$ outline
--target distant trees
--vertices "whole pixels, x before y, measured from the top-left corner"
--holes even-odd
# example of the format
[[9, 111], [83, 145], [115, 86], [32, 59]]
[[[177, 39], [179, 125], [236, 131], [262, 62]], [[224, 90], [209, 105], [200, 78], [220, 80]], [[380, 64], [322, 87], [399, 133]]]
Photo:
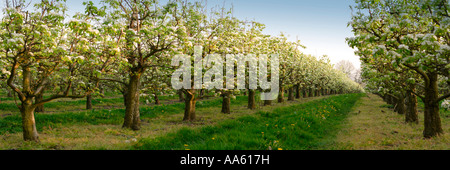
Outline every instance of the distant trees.
[[354, 71], [356, 70], [355, 66], [349, 61], [347, 60], [343, 60], [339, 62], [335, 65], [335, 69], [339, 70], [346, 74], [349, 78], [353, 78], [354, 76]]

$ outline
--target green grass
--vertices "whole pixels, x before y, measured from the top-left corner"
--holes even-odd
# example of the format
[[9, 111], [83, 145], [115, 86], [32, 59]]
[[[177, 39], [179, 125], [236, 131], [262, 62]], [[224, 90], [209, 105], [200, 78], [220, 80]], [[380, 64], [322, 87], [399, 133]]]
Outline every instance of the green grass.
[[347, 95], [335, 96], [330, 98], [292, 106], [291, 107], [279, 108], [271, 112], [259, 112], [255, 115], [242, 117], [234, 120], [227, 120], [213, 126], [212, 125], [199, 128], [184, 128], [174, 133], [170, 133], [164, 136], [156, 138], [146, 138], [142, 139], [135, 145], [133, 149], [144, 150], [184, 150], [188, 149], [193, 150], [257, 150], [278, 149], [293, 150], [316, 149], [327, 143], [336, 131], [354, 105], [364, 94]]
[[[56, 128], [65, 126], [76, 125], [118, 125], [122, 124], [125, 111], [125, 109], [113, 109], [109, 110], [105, 109], [99, 110], [94, 110], [78, 112], [68, 112], [56, 114], [35, 114], [36, 124], [38, 131], [41, 131], [43, 127]], [[169, 115], [178, 114], [184, 111], [184, 103], [174, 103], [176, 104], [149, 106], [141, 106], [140, 110], [141, 118], [144, 119], [150, 119], [165, 115]], [[7, 133], [14, 133], [21, 132], [22, 130], [21, 122], [22, 120], [20, 115], [13, 115], [0, 118], [0, 135]], [[222, 98], [202, 101], [198, 101], [195, 108], [207, 108], [221, 106]], [[48, 103], [47, 107], [70, 106], [76, 106], [82, 103], [84, 101], [71, 101], [67, 102]], [[123, 102], [122, 98], [116, 98], [112, 99], [98, 99], [99, 102], [112, 103], [118, 103], [122, 104]], [[232, 100], [232, 105], [240, 105], [246, 102], [246, 96], [238, 96], [236, 100]], [[13, 109], [18, 110], [15, 104]]]

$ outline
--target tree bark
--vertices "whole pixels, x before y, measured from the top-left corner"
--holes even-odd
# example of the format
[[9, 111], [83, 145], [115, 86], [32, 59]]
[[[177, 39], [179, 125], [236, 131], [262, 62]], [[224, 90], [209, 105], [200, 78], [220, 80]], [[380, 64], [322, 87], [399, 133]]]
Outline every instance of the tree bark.
[[185, 100], [184, 95], [182, 90], [179, 90], [178, 92], [179, 98], [180, 103], [181, 102], [184, 102]]
[[195, 111], [196, 101], [195, 94], [195, 90], [189, 90], [184, 93], [186, 94], [185, 101], [185, 112], [183, 121], [195, 121], [196, 117]]
[[[38, 94], [35, 98], [35, 103], [40, 103], [43, 99], [43, 93]], [[35, 112], [40, 113], [44, 112], [45, 111], [44, 106], [45, 105], [39, 105], [41, 106], [37, 106], [35, 110]]]
[[[72, 96], [76, 96], [76, 88], [75, 87], [71, 87], [72, 95]], [[73, 98], [71, 99], [75, 99], [77, 98]]]
[[403, 95], [399, 95], [397, 96], [396, 105], [396, 109], [397, 113], [401, 115], [405, 115], [406, 110], [405, 103], [405, 97]]
[[289, 89], [288, 96], [288, 101], [294, 101], [295, 100], [294, 91], [294, 87], [290, 87]]
[[140, 118], [139, 107], [140, 101], [139, 103], [140, 95], [140, 83], [141, 73], [137, 72], [139, 73], [133, 73], [131, 74], [129, 83], [127, 87], [126, 99], [125, 100], [126, 107], [124, 121], [123, 128], [126, 128], [131, 129], [136, 131], [141, 129], [140, 128], [141, 122]]
[[158, 95], [155, 93], [154, 94], [155, 105], [161, 105]]
[[30, 99], [28, 99], [22, 103], [20, 111], [21, 111], [22, 118], [23, 134], [23, 138], [25, 141], [29, 141], [40, 142], [39, 137], [36, 126], [35, 117], [34, 112], [36, 107], [32, 105], [32, 100]]
[[86, 96], [86, 110], [90, 110], [93, 109], [92, 100], [92, 95], [90, 94]]
[[408, 123], [419, 124], [418, 111], [417, 106], [418, 108], [418, 103], [417, 96], [416, 96], [411, 92], [416, 90], [414, 89], [416, 88], [411, 88], [412, 90], [408, 92], [407, 93], [406, 102], [406, 107], [405, 122]]
[[256, 98], [255, 100], [256, 91], [251, 89], [249, 89], [248, 92], [249, 96], [248, 94], [248, 109], [252, 110], [256, 109]]
[[297, 99], [300, 99], [302, 94], [301, 95], [301, 90], [300, 85], [297, 85], [295, 86], [296, 94], [295, 98]]
[[307, 90], [303, 89], [302, 91], [303, 93], [303, 97], [306, 98], [308, 97], [308, 93]]
[[278, 103], [283, 103], [284, 101], [284, 87], [280, 87], [278, 99]]
[[231, 92], [227, 91], [224, 91], [222, 95], [223, 100], [222, 105], [222, 110], [221, 112], [225, 114], [231, 114], [231, 108], [230, 110], [231, 100]]
[[436, 73], [430, 73], [428, 74], [429, 80], [428, 84], [427, 82], [426, 84], [425, 91], [425, 98], [424, 102], [425, 108], [425, 115], [424, 120], [425, 128], [423, 134], [425, 138], [430, 138], [438, 136], [444, 133], [443, 132], [440, 116], [439, 113], [439, 103], [438, 98], [439, 100], [438, 85], [438, 74]]
[[309, 90], [309, 97], [314, 97], [314, 91], [311, 87]]

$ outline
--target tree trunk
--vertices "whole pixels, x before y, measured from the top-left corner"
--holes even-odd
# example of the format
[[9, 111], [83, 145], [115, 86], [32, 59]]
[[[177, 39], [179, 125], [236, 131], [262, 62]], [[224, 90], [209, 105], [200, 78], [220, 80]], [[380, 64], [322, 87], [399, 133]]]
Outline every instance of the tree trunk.
[[86, 110], [90, 110], [93, 109], [92, 102], [92, 94], [91, 96], [90, 94], [86, 96]]
[[154, 94], [155, 105], [161, 105], [158, 95], [155, 93]]
[[290, 87], [288, 93], [288, 101], [294, 101], [295, 100], [294, 91], [294, 87]]
[[283, 103], [284, 101], [284, 87], [280, 87], [278, 98], [278, 103]]
[[125, 101], [126, 107], [124, 121], [123, 128], [127, 128], [129, 129], [136, 130], [134, 131], [140, 130], [140, 125], [141, 125], [139, 109], [140, 89], [140, 83], [141, 73], [132, 73], [130, 77], [130, 79], [129, 83], [127, 87]]
[[272, 104], [272, 100], [265, 100], [264, 102], [264, 106], [271, 106]]
[[303, 98], [307, 98], [308, 97], [308, 93], [307, 90], [304, 89], [302, 90], [303, 94]]
[[309, 90], [309, 97], [314, 97], [314, 91], [311, 87]]
[[[75, 87], [71, 87], [72, 95], [72, 96], [76, 96], [76, 88]], [[73, 100], [77, 98], [72, 98]]]
[[23, 133], [23, 137], [25, 141], [29, 141], [40, 142], [38, 133], [36, 128], [36, 124], [34, 112], [35, 110], [35, 106], [32, 105], [32, 100], [30, 99], [28, 99], [22, 103], [20, 111], [21, 111], [22, 119]]
[[430, 138], [438, 136], [444, 133], [443, 132], [440, 116], [439, 113], [439, 104], [438, 97], [439, 99], [438, 86], [438, 74], [436, 73], [429, 73], [428, 75], [429, 79], [429, 83], [426, 83], [425, 92], [425, 98], [424, 102], [425, 108], [425, 115], [424, 120], [425, 128], [423, 134], [425, 138]]
[[300, 99], [302, 94], [301, 95], [301, 90], [300, 85], [297, 85], [295, 86], [296, 94], [295, 98], [297, 99]]
[[393, 101], [393, 97], [392, 97], [389, 95], [387, 95], [387, 103], [391, 105], [395, 105], [395, 103]]
[[256, 109], [256, 102], [255, 98], [256, 92], [255, 90], [249, 89], [248, 92], [249, 96], [248, 94], [248, 109], [252, 110]]
[[229, 91], [224, 91], [222, 95], [223, 99], [222, 106], [222, 110], [221, 112], [225, 114], [231, 114], [230, 103], [231, 105], [231, 92]]
[[[408, 123], [419, 124], [418, 111], [417, 106], [418, 108], [418, 101], [416, 96], [410, 91], [411, 92], [407, 92], [407, 94], [406, 101], [407, 99], [406, 106], [406, 110], [405, 119], [406, 123]], [[412, 88], [412, 91], [415, 91], [415, 88]]]
[[403, 95], [399, 95], [396, 101], [396, 109], [397, 113], [401, 115], [405, 115], [406, 110], [405, 103], [405, 97]]
[[[40, 103], [43, 99], [43, 93], [38, 94], [35, 98], [35, 103]], [[41, 106], [37, 106], [35, 110], [35, 112], [40, 113], [44, 112], [45, 111], [44, 109], [44, 105], [39, 105]]]
[[179, 100], [180, 102], [184, 102], [185, 100], [184, 95], [182, 90], [179, 90], [178, 92], [179, 96]]
[[186, 94], [185, 101], [185, 108], [184, 121], [195, 121], [196, 117], [195, 111], [196, 101], [195, 94], [195, 90], [190, 90], [184, 93]]

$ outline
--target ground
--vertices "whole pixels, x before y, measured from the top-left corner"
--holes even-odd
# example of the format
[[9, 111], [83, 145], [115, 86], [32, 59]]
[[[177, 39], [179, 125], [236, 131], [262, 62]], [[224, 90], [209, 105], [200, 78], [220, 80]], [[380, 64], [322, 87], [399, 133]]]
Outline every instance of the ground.
[[[273, 106], [266, 107], [258, 106], [258, 110], [247, 110], [246, 105], [246, 96], [240, 96], [232, 102], [232, 115], [220, 114], [220, 99], [215, 98], [199, 101], [197, 110], [198, 122], [183, 122], [183, 104], [171, 98], [162, 101], [165, 105], [161, 106], [147, 105], [143, 104], [141, 108], [145, 110], [141, 112], [143, 120], [142, 130], [137, 132], [121, 128], [123, 103], [119, 96], [110, 96], [104, 99], [95, 99], [94, 105], [95, 111], [83, 111], [84, 102], [79, 100], [64, 100], [46, 105], [47, 113], [36, 113], [43, 115], [54, 115], [73, 111], [71, 121], [49, 119], [50, 122], [39, 123], [39, 130], [41, 143], [23, 142], [20, 129], [12, 132], [6, 132], [0, 128], [0, 149], [7, 150], [11, 149], [64, 150], [97, 150], [101, 149], [112, 150], [124, 150], [133, 149], [141, 139], [150, 139], [164, 136], [169, 133], [173, 133], [185, 128], [199, 128], [207, 126], [214, 126], [223, 121], [237, 119], [244, 116], [253, 115], [259, 112], [271, 112], [278, 108], [284, 108], [331, 97], [329, 96], [300, 99], [293, 102], [289, 101], [281, 104], [273, 102]], [[340, 124], [331, 137], [326, 139], [326, 145], [313, 149], [338, 150], [450, 150], [450, 111], [443, 111], [441, 118], [445, 134], [439, 137], [431, 139], [424, 139], [422, 135], [423, 127], [423, 111], [419, 112], [421, 123], [417, 125], [404, 123], [404, 116], [395, 113], [379, 96], [368, 94], [359, 100], [344, 120]], [[20, 115], [14, 106], [12, 99], [3, 101], [0, 111], [0, 124], [9, 117]], [[96, 122], [97, 117], [103, 118], [110, 113], [113, 120], [104, 122]], [[153, 114], [152, 110], [156, 110], [157, 114]], [[21, 122], [14, 122], [19, 126]], [[87, 117], [89, 120], [84, 121]]]
[[393, 112], [380, 97], [369, 93], [367, 96], [362, 98], [356, 105], [353, 111], [348, 118], [342, 128], [338, 133], [335, 143], [326, 149], [353, 150], [450, 150], [450, 118], [448, 114], [442, 114], [442, 123], [445, 134], [440, 137], [429, 139], [424, 139], [422, 133], [424, 127], [423, 124], [423, 112], [420, 108], [419, 114], [420, 124], [406, 124], [404, 120], [404, 116]]

